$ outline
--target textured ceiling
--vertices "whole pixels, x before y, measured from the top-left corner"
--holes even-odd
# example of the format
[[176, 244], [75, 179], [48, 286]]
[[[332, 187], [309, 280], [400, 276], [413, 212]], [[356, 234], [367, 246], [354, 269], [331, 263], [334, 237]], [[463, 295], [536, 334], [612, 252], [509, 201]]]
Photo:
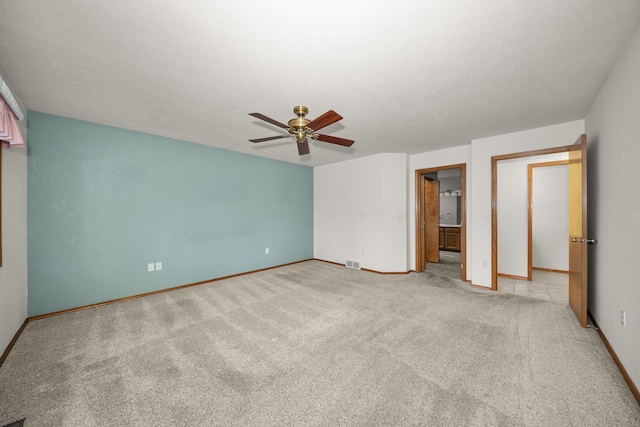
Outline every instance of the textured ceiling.
[[[309, 166], [316, 166], [384, 152], [419, 153], [468, 143], [473, 139], [583, 118], [640, 16], [639, 0], [451, 0], [339, 1], [155, 0], [143, 1], [1, 0], [0, 5], [0, 69], [27, 109], [160, 135]], [[284, 123], [293, 117], [294, 105], [307, 105], [310, 120], [332, 108], [345, 118], [321, 132], [357, 141], [351, 148], [311, 141], [311, 154], [300, 157], [291, 139], [252, 144], [247, 139], [278, 135], [282, 130], [247, 115], [257, 111]]]

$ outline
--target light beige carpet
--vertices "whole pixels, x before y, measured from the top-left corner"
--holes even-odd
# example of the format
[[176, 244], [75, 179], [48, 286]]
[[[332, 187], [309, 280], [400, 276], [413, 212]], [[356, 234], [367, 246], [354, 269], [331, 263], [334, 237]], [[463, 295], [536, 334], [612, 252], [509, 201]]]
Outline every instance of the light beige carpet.
[[445, 251], [440, 250], [439, 253], [440, 263], [426, 263], [425, 270], [428, 273], [457, 279], [461, 279], [461, 252]]
[[516, 426], [640, 426], [640, 409], [595, 331], [580, 328], [567, 305], [474, 289], [458, 280], [432, 274], [382, 275], [311, 261], [227, 280], [30, 322], [0, 370], [0, 426], [26, 417], [25, 426], [325, 426], [345, 425]]

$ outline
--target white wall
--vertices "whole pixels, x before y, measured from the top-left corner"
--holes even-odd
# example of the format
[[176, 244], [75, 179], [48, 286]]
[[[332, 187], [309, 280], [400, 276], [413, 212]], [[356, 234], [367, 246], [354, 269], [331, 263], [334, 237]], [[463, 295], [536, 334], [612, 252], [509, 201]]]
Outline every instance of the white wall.
[[[11, 148], [13, 149], [2, 149], [2, 252], [3, 264], [0, 268], [0, 355], [3, 353], [27, 316], [27, 164], [27, 149]], [[24, 138], [27, 139], [26, 128], [26, 110], [14, 91], [14, 95], [25, 115], [25, 119], [19, 123]], [[10, 82], [4, 80], [11, 89]]]
[[[455, 225], [460, 225], [459, 198], [458, 196], [450, 195], [448, 196], [440, 196], [440, 224]], [[440, 183], [440, 192], [460, 190], [461, 186], [460, 169], [450, 169], [443, 172], [454, 171], [458, 172], [458, 176], [447, 177], [448, 173], [438, 172], [438, 180]], [[442, 174], [446, 177], [441, 177]]]
[[383, 272], [407, 272], [407, 266], [407, 156], [403, 154], [382, 154], [318, 167], [314, 168], [314, 257], [320, 259], [344, 264], [346, 260], [360, 261], [362, 268]]
[[27, 158], [25, 149], [11, 148], [13, 149], [2, 149], [2, 252], [3, 264], [0, 268], [0, 355], [3, 353], [27, 316], [27, 209], [26, 193], [27, 189]]
[[[498, 273], [513, 276], [528, 277], [528, 165], [534, 163], [550, 162], [560, 160], [566, 160], [568, 157], [567, 152], [547, 155], [537, 156], [499, 161], [497, 165], [497, 189], [498, 247]], [[552, 250], [550, 257], [561, 255], [558, 251]], [[565, 190], [564, 211], [566, 213], [567, 194]], [[566, 214], [562, 219], [566, 226], [567, 218]], [[568, 233], [564, 237], [563, 243], [566, 244]], [[567, 185], [566, 179], [564, 185], [565, 189]]]
[[473, 255], [472, 262], [468, 267], [472, 272], [472, 280], [473, 284], [487, 287], [491, 287], [491, 160], [492, 156], [516, 153], [573, 144], [584, 131], [584, 119], [571, 122], [480, 139], [473, 140], [471, 146], [471, 162], [473, 166], [471, 175], [472, 191], [471, 203], [473, 207], [470, 218], [471, 228], [471, 243], [468, 247]]
[[458, 202], [459, 196], [441, 196], [439, 201], [440, 215], [439, 224], [454, 225], [459, 225], [458, 219], [459, 215], [458, 208]]
[[569, 248], [568, 235], [568, 165], [560, 165], [536, 167], [532, 168], [532, 267], [568, 271]]
[[[598, 244], [589, 247], [589, 309], [632, 379], [636, 386], [640, 387], [640, 282], [638, 268], [640, 253], [637, 236], [640, 229], [640, 199], [638, 195], [638, 185], [640, 178], [640, 84], [640, 27], [638, 27], [609, 76], [586, 117], [588, 145], [588, 187], [589, 237], [598, 238]], [[622, 327], [620, 319], [620, 310], [625, 308], [627, 315], [627, 327]]]
[[[434, 168], [458, 164], [466, 164], [467, 183], [466, 194], [466, 210], [467, 218], [470, 218], [471, 204], [471, 193], [470, 180], [471, 166], [470, 162], [471, 156], [471, 145], [465, 145], [448, 149], [433, 151], [410, 156], [409, 163], [408, 179], [409, 191], [408, 193], [409, 201], [408, 241], [409, 249], [410, 270], [415, 270], [416, 266], [415, 253], [416, 249], [415, 244], [416, 235], [415, 230], [415, 171], [421, 169]], [[470, 248], [471, 234], [471, 225], [467, 219], [461, 219], [466, 222], [467, 240], [467, 247]], [[467, 249], [467, 265], [471, 266], [472, 253]], [[471, 280], [471, 272], [468, 267], [467, 274], [467, 280]]]
[[374, 270], [385, 272], [408, 272], [407, 233], [407, 208], [408, 204], [407, 179], [408, 158], [407, 154], [384, 154], [382, 183], [383, 211], [382, 219], [384, 224], [381, 231], [382, 257], [381, 270]]
[[[448, 177], [442, 178], [440, 177], [441, 173], [439, 171], [438, 176], [438, 181], [440, 181], [440, 191], [443, 192], [447, 190], [460, 190], [461, 188], [460, 176], [454, 177]], [[457, 170], [456, 168], [452, 170]]]

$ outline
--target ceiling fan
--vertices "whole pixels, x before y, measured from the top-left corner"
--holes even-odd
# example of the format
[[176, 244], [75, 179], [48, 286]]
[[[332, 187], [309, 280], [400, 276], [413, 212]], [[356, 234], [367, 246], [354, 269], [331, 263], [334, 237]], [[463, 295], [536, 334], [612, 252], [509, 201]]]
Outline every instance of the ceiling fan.
[[327, 135], [315, 133], [316, 131], [338, 121], [344, 118], [331, 109], [317, 118], [311, 121], [305, 118], [308, 112], [308, 108], [304, 106], [296, 106], [293, 110], [297, 117], [289, 120], [287, 125], [286, 125], [259, 113], [250, 113], [249, 115], [262, 120], [286, 130], [288, 134], [270, 137], [249, 140], [250, 142], [257, 143], [284, 138], [296, 138], [299, 155], [309, 154], [308, 138], [324, 142], [350, 147], [355, 141]]

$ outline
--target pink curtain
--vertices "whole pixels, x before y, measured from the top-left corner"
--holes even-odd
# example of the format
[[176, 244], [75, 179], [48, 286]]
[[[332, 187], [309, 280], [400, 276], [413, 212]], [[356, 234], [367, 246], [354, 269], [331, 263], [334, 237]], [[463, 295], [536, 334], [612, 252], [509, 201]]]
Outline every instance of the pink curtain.
[[6, 103], [2, 97], [0, 97], [0, 139], [3, 147], [17, 147], [24, 148], [24, 141], [15, 116], [12, 110]]

